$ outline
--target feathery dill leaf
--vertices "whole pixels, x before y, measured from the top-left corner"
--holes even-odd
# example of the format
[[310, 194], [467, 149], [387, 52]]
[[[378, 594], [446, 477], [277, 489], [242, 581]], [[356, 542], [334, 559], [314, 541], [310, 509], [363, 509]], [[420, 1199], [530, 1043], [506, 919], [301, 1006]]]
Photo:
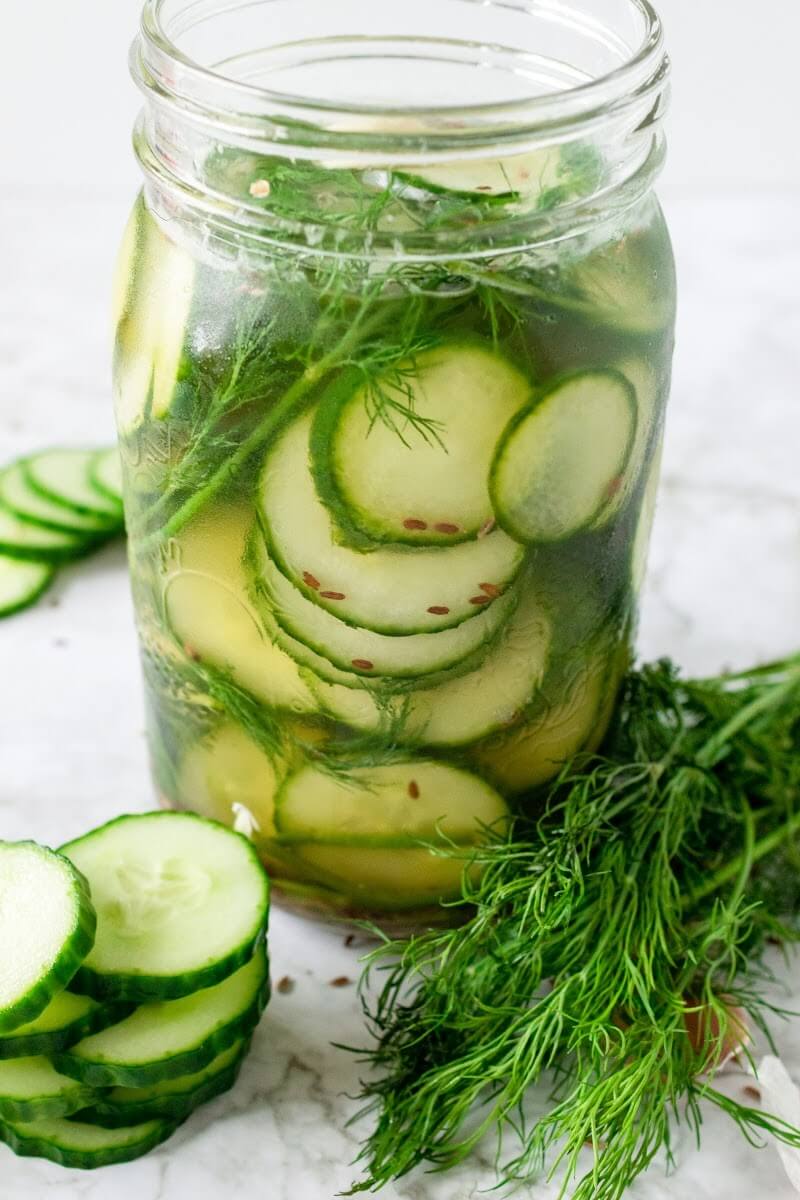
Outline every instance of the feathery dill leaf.
[[[496, 1134], [498, 1180], [506, 1184], [563, 1171], [562, 1195], [581, 1200], [617, 1200], [660, 1150], [670, 1151], [670, 1121], [680, 1117], [699, 1132], [704, 1098], [727, 1112], [750, 1138], [763, 1131], [800, 1146], [800, 1132], [716, 1093], [707, 1075], [742, 1039], [742, 1016], [766, 1031], [773, 1010], [762, 994], [767, 972], [760, 955], [768, 937], [795, 938], [797, 929], [774, 904], [769, 867], [797, 850], [800, 740], [800, 658], [760, 672], [685, 682], [666, 660], [630, 673], [604, 755], [574, 759], [551, 788], [537, 817], [519, 818], [508, 835], [495, 835], [473, 853], [481, 873], [464, 873], [463, 893], [472, 914], [461, 927], [422, 933], [405, 942], [386, 941], [368, 957], [361, 994], [374, 1043], [364, 1054], [376, 1073], [363, 1085], [362, 1097], [376, 1122], [360, 1156], [366, 1178], [352, 1190], [374, 1189], [426, 1162], [441, 1170], [461, 1160], [490, 1130]], [[553, 1103], [538, 1120], [525, 1115], [525, 1095], [540, 1079], [550, 1083]], [[581, 1177], [581, 1156], [587, 1144], [595, 1150], [593, 1168]], [[375, 1000], [367, 992], [377, 973], [382, 980]], [[519, 1140], [507, 1151], [509, 1132]]]

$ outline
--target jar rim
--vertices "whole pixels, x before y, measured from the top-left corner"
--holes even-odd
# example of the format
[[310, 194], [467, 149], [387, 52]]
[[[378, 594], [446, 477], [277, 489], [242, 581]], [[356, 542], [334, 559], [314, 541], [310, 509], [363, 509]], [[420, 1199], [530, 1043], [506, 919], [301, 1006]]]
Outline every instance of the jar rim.
[[[180, 36], [215, 13], [228, 15], [272, 0], [196, 0], [173, 31], [165, 18], [165, 8], [175, 0], [145, 0], [139, 34], [132, 48], [132, 71], [139, 86], [169, 106], [176, 106], [238, 135], [257, 139], [260, 130], [273, 141], [276, 135], [297, 145], [373, 151], [393, 147], [434, 150], [521, 139], [543, 133], [557, 135], [558, 131], [589, 122], [663, 90], [669, 69], [661, 18], [649, 0], [625, 0], [626, 5], [643, 20], [643, 37], [617, 66], [573, 85], [511, 99], [456, 104], [344, 101], [279, 90], [222, 73], [217, 67], [202, 64], [179, 46]], [[583, 18], [590, 26], [602, 27], [584, 11], [555, 0], [458, 0], [468, 5], [562, 18], [567, 25]], [[491, 47], [456, 38], [369, 38], [369, 43], [434, 43], [467, 52], [497, 50], [511, 61], [528, 57], [527, 51], [512, 47]], [[283, 43], [268, 49], [290, 55], [314, 44], [332, 44], [331, 37]], [[379, 128], [367, 126], [368, 119], [385, 118]], [[358, 42], [362, 35], [349, 35], [339, 41]]]

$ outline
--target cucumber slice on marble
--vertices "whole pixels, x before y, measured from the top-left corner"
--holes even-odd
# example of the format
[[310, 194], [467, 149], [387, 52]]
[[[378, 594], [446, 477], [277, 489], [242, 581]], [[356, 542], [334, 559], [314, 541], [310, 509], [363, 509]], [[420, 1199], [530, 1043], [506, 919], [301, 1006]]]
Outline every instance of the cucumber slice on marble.
[[27, 460], [20, 460], [0, 473], [0, 504], [19, 517], [43, 528], [96, 540], [108, 537], [113, 531], [105, 519], [79, 512], [65, 504], [49, 499], [32, 487], [27, 474]]
[[[117, 1086], [142, 1088], [204, 1069], [223, 1051], [252, 1032], [260, 1019], [269, 995], [268, 958], [262, 940], [249, 962], [220, 983], [175, 1000], [144, 1003], [123, 1021], [77, 1043], [68, 1050], [55, 1056], [55, 1067], [71, 1077], [96, 1087]], [[201, 922], [194, 933], [202, 941], [204, 930]]]
[[397, 365], [384, 375], [368, 382], [357, 369], [344, 374], [322, 399], [317, 409], [309, 441], [316, 487], [346, 537], [355, 530], [356, 539], [365, 535], [378, 542], [441, 546], [470, 539], [493, 523], [494, 516], [487, 486], [493, 451], [507, 423], [531, 397], [531, 381], [492, 348], [475, 341], [455, 341], [434, 348]]
[[0, 842], [0, 1016], [0, 1034], [4, 1035], [41, 1015], [55, 996], [68, 984], [94, 944], [96, 917], [86, 880], [64, 856], [30, 842]]
[[93, 539], [88, 542], [83, 535], [50, 529], [18, 516], [8, 509], [0, 505], [0, 554], [19, 560], [53, 564], [77, 559], [96, 544]]
[[232, 507], [206, 516], [188, 526], [178, 535], [176, 561], [180, 564], [166, 575], [162, 583], [163, 604], [167, 621], [176, 639], [192, 657], [227, 672], [237, 684], [270, 707], [297, 712], [313, 711], [317, 706], [294, 660], [271, 638], [249, 593], [251, 582], [244, 563], [247, 542], [253, 523], [252, 512]]
[[523, 587], [518, 605], [499, 637], [491, 644], [481, 664], [475, 669], [427, 688], [419, 688], [399, 696], [348, 689], [319, 679], [309, 681], [324, 710], [337, 719], [357, 728], [377, 732], [390, 728], [397, 742], [435, 746], [466, 745], [510, 724], [532, 701], [547, 669], [552, 635], [552, 624], [548, 611], [535, 591]]
[[50, 1060], [42, 1055], [0, 1060], [0, 1120], [32, 1121], [46, 1118], [66, 1116], [95, 1102], [98, 1097], [96, 1091], [89, 1086], [59, 1072]]
[[499, 524], [520, 542], [542, 544], [561, 542], [589, 526], [601, 523], [622, 484], [634, 441], [637, 420], [636, 395], [629, 381], [617, 371], [596, 370], [579, 373], [560, 380], [511, 421], [499, 443], [492, 466], [490, 489]]
[[107, 499], [99, 493], [92, 484], [90, 474], [96, 452], [92, 450], [66, 448], [49, 450], [32, 456], [24, 462], [25, 478], [32, 491], [49, 501], [64, 506], [67, 510], [98, 522], [98, 527], [107, 526], [109, 531], [120, 531], [122, 527], [122, 514], [118, 502]]
[[275, 823], [280, 841], [290, 843], [398, 848], [412, 848], [422, 841], [436, 842], [441, 837], [460, 844], [475, 844], [486, 827], [498, 828], [508, 817], [508, 809], [502, 797], [480, 777], [448, 764], [422, 759], [355, 769], [340, 777], [308, 764], [290, 776], [277, 794]]
[[158, 221], [140, 201], [138, 207], [139, 228], [135, 237], [125, 234], [117, 269], [118, 280], [128, 277], [128, 284], [118, 283], [118, 293], [125, 296], [117, 325], [115, 357], [115, 408], [118, 426], [122, 434], [129, 434], [146, 419], [160, 420], [168, 415], [180, 386], [187, 327], [194, 297], [196, 265], [191, 255], [163, 231]]
[[0, 552], [0, 618], [10, 616], [33, 605], [49, 587], [54, 577], [54, 567], [48, 562], [27, 561]]
[[248, 819], [251, 830], [266, 838], [274, 834], [274, 811], [275, 797], [282, 777], [286, 772], [286, 764], [274, 760], [234, 721], [226, 721], [201, 740], [189, 746], [180, 765], [177, 781], [176, 802], [231, 827], [239, 820]]
[[314, 413], [307, 413], [295, 420], [276, 441], [266, 461], [259, 488], [261, 517], [271, 558], [308, 599], [346, 623], [392, 635], [435, 632], [455, 626], [472, 617], [491, 600], [480, 586], [486, 582], [499, 593], [506, 590], [518, 572], [525, 551], [500, 529], [474, 541], [440, 547], [379, 547], [367, 553], [337, 543], [333, 518], [317, 493], [309, 465], [309, 439]]
[[115, 511], [121, 510], [123, 502], [122, 465], [119, 450], [115, 447], [97, 451], [90, 462], [89, 469], [89, 480], [91, 485], [100, 496], [113, 504]]
[[188, 813], [161, 812], [121, 817], [63, 847], [62, 851], [88, 879], [99, 915], [96, 943], [73, 980], [73, 989], [95, 997], [135, 1002], [182, 997], [223, 980], [247, 962], [264, 937], [269, 909], [268, 880], [248, 840], [216, 823]]
[[81, 1121], [55, 1118], [30, 1122], [0, 1122], [0, 1139], [18, 1156], [44, 1158], [68, 1168], [93, 1169], [131, 1161], [144, 1155], [166, 1140], [175, 1131], [176, 1123], [166, 1120], [152, 1121], [132, 1127], [110, 1130]]
[[109, 1128], [119, 1128], [146, 1121], [161, 1119], [183, 1121], [198, 1107], [230, 1089], [235, 1083], [249, 1048], [249, 1039], [239, 1039], [202, 1070], [143, 1088], [114, 1087], [103, 1093], [92, 1107], [78, 1114], [78, 1119]]
[[445, 671], [460, 664], [481, 650], [506, 621], [513, 611], [516, 601], [514, 588], [502, 595], [492, 582], [486, 584], [497, 594], [491, 595], [475, 587], [486, 602], [474, 618], [453, 627], [435, 632], [392, 636], [348, 624], [306, 598], [302, 591], [293, 585], [269, 557], [264, 542], [256, 537], [254, 545], [254, 568], [267, 602], [268, 610], [287, 633], [322, 656], [339, 669], [369, 678], [380, 676], [401, 679], [415, 679]]
[[0, 1038], [0, 1059], [45, 1055], [51, 1055], [86, 1036], [99, 1031], [127, 1016], [133, 1007], [128, 1005], [97, 1002], [89, 997], [63, 991], [54, 997], [39, 1016]]

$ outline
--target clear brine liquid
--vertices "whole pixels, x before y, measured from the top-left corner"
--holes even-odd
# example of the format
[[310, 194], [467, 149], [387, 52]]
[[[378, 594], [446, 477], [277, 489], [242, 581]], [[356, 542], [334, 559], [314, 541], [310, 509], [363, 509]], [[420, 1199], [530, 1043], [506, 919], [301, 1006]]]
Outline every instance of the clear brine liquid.
[[[427, 849], [439, 839], [468, 848], [519, 809], [533, 810], [566, 757], [600, 744], [627, 664], [652, 510], [672, 348], [674, 285], [668, 238], [656, 203], [649, 199], [603, 239], [565, 239], [555, 250], [437, 263], [376, 263], [278, 252], [258, 260], [179, 243], [139, 202], [125, 237], [117, 290], [116, 386], [133, 582], [146, 678], [150, 746], [162, 801], [232, 824], [255, 839], [278, 887], [303, 904], [342, 915], [422, 912], [458, 892], [463, 861]], [[364, 196], [315, 187], [311, 202], [363, 215]], [[241, 185], [273, 202], [280, 187], [251, 165]], [[407, 218], [405, 203], [370, 217], [381, 230]]]

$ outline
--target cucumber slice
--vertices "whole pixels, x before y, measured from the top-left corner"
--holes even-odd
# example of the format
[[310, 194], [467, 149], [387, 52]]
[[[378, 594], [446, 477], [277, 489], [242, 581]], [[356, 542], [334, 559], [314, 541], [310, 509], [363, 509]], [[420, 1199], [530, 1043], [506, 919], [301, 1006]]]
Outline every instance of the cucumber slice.
[[494, 519], [487, 483], [494, 449], [509, 419], [531, 398], [531, 382], [505, 359], [481, 343], [454, 342], [420, 354], [416, 359], [401, 362], [385, 376], [367, 384], [357, 369], [340, 378], [317, 408], [310, 444], [316, 487], [345, 535], [367, 536], [379, 542], [440, 545], [471, 539]]
[[133, 283], [136, 272], [137, 258], [143, 226], [144, 203], [142, 194], [140, 193], [127, 221], [122, 240], [115, 262], [112, 285], [112, 304], [111, 317], [112, 329], [115, 330], [133, 298]]
[[46, 562], [25, 561], [0, 552], [0, 618], [12, 615], [33, 605], [47, 589], [53, 580], [54, 572], [52, 565]]
[[204, 816], [232, 826], [244, 809], [249, 816], [251, 827], [263, 837], [274, 836], [274, 803], [280, 780], [285, 771], [284, 764], [275, 763], [256, 742], [251, 739], [239, 725], [231, 721], [220, 726], [207, 737], [189, 747], [181, 763], [177, 787], [177, 802]]
[[98, 494], [106, 500], [112, 502], [115, 513], [121, 510], [123, 502], [122, 465], [118, 449], [115, 447], [97, 451], [93, 457], [89, 467], [89, 480], [92, 487]]
[[16, 515], [0, 505], [0, 554], [19, 560], [52, 563], [74, 560], [80, 556], [95, 543], [80, 535], [48, 529]]
[[457, 161], [440, 165], [428, 166], [412, 172], [398, 172], [397, 177], [405, 180], [413, 186], [433, 192], [444, 192], [489, 199], [508, 200], [523, 198], [530, 202], [546, 204], [548, 195], [563, 184], [565, 165], [559, 147], [549, 147], [516, 155], [510, 155], [494, 160], [481, 159]]
[[524, 724], [504, 735], [490, 739], [472, 751], [471, 760], [506, 792], [514, 794], [543, 785], [555, 777], [568, 760], [580, 751], [592, 749], [597, 742], [597, 734], [604, 722], [606, 727], [611, 715], [605, 700], [614, 694], [619, 678], [613, 670], [613, 658], [607, 644], [601, 644], [590, 654], [577, 674], [565, 698], [556, 702], [543, 704], [538, 712]]
[[92, 1107], [79, 1114], [79, 1119], [108, 1128], [118, 1128], [155, 1119], [185, 1120], [194, 1109], [230, 1089], [236, 1081], [250, 1044], [249, 1039], [239, 1039], [202, 1070], [143, 1088], [115, 1087], [104, 1093]]
[[31, 487], [26, 471], [26, 460], [21, 460], [0, 473], [0, 503], [20, 518], [50, 530], [96, 539], [107, 537], [112, 533], [106, 520], [80, 513], [64, 504], [48, 499]]
[[73, 449], [54, 449], [33, 456], [26, 460], [24, 467], [26, 480], [33, 492], [82, 516], [95, 520], [100, 528], [106, 526], [110, 532], [122, 530], [122, 515], [118, 502], [104, 499], [91, 484], [90, 472], [96, 451]]
[[53, 997], [68, 984], [95, 941], [96, 917], [85, 879], [64, 856], [30, 842], [0, 844], [0, 1035], [35, 1019], [44, 1012]]
[[257, 1024], [266, 1004], [269, 992], [268, 959], [262, 941], [249, 962], [222, 982], [180, 999], [143, 1004], [122, 1022], [77, 1043], [66, 1052], [58, 1054], [54, 1061], [60, 1071], [93, 1086], [144, 1087], [201, 1070], [236, 1041], [249, 1035]]
[[499, 794], [481, 778], [448, 764], [422, 760], [411, 760], [370, 768], [355, 768], [342, 778], [308, 765], [291, 775], [280, 789], [276, 803], [276, 825], [280, 841], [333, 845], [399, 848], [413, 848], [423, 841], [447, 840], [461, 844], [475, 844], [486, 826], [496, 828], [508, 818], [508, 808]]
[[92, 1169], [131, 1161], [144, 1155], [166, 1140], [174, 1131], [177, 1125], [167, 1120], [153, 1121], [128, 1128], [110, 1130], [75, 1120], [52, 1119], [32, 1122], [0, 1122], [0, 1137], [16, 1155], [47, 1159], [67, 1168]]
[[498, 447], [492, 467], [490, 489], [499, 524], [522, 543], [552, 543], [562, 541], [599, 520], [620, 488], [633, 446], [636, 426], [636, 395], [629, 381], [617, 371], [587, 371], [562, 379], [510, 422]]
[[101, 999], [138, 1000], [180, 998], [225, 978], [248, 961], [265, 934], [269, 903], [268, 880], [249, 841], [222, 826], [187, 813], [161, 812], [119, 818], [61, 849], [88, 879], [99, 915], [96, 944], [73, 980], [73, 989]]
[[[275, 618], [271, 609], [268, 593], [264, 590], [265, 602], [262, 606], [260, 614], [264, 625], [273, 641], [289, 654], [300, 667], [308, 669], [302, 672], [306, 684], [314, 696], [318, 699], [314, 685], [315, 677], [350, 688], [360, 689], [363, 685], [363, 678], [352, 671], [348, 672], [336, 666], [320, 654], [285, 631]], [[309, 678], [308, 670], [313, 673]]]
[[331, 516], [318, 496], [309, 467], [309, 435], [314, 414], [306, 414], [294, 421], [276, 442], [266, 462], [260, 486], [260, 504], [270, 555], [284, 573], [311, 601], [346, 622], [391, 635], [432, 632], [452, 627], [473, 616], [486, 602], [480, 583], [486, 582], [503, 592], [519, 570], [524, 550], [499, 529], [475, 541], [437, 548], [382, 547], [366, 553], [336, 543]]
[[517, 607], [505, 629], [492, 645], [478, 668], [429, 688], [417, 689], [404, 695], [380, 698], [366, 691], [355, 691], [317, 679], [311, 684], [323, 708], [338, 719], [357, 728], [373, 731], [391, 728], [394, 737], [401, 742], [421, 743], [430, 746], [455, 746], [467, 744], [511, 723], [530, 703], [546, 671], [552, 634], [551, 621], [537, 594], [526, 588]]
[[16, 1028], [9, 1034], [0, 1038], [0, 1059], [47, 1055], [51, 1055], [90, 1034], [101, 1030], [127, 1016], [132, 1006], [117, 1004], [102, 1004], [88, 997], [64, 991], [55, 996], [39, 1016], [32, 1021]]
[[42, 1056], [31, 1056], [0, 1061], [0, 1120], [32, 1121], [45, 1118], [66, 1116], [95, 1102], [99, 1096], [90, 1086], [60, 1073], [48, 1059]]
[[268, 555], [261, 539], [257, 539], [254, 547], [255, 563], [271, 613], [286, 632], [343, 670], [367, 677], [381, 676], [402, 679], [419, 677], [440, 672], [461, 663], [481, 649], [507, 619], [517, 601], [513, 590], [489, 603], [476, 617], [457, 626], [437, 632], [390, 636], [365, 628], [354, 627], [313, 603], [285, 577]]
[[457, 898], [461, 893], [461, 885], [465, 868], [469, 869], [470, 851], [466, 848], [445, 856], [439, 856], [426, 849], [393, 849], [381, 847], [354, 847], [313, 844], [294, 846], [294, 854], [304, 865], [308, 874], [313, 874], [320, 883], [348, 898], [353, 906], [367, 909], [374, 908], [383, 912], [413, 910]]
[[194, 293], [196, 266], [190, 254], [166, 235], [157, 220], [141, 205], [141, 227], [132, 260], [126, 237], [119, 263], [128, 255], [128, 270], [132, 272], [128, 286], [125, 310], [118, 324], [115, 358], [115, 407], [118, 426], [122, 434], [129, 434], [146, 418], [163, 419], [170, 411], [180, 380], [186, 333]]
[[631, 581], [634, 595], [638, 596], [645, 582], [652, 529], [656, 512], [662, 464], [663, 445], [659, 445], [651, 466], [641, 505], [641, 509], [635, 532], [631, 557]]
[[606, 525], [625, 507], [640, 481], [655, 432], [659, 423], [659, 381], [653, 368], [645, 359], [631, 357], [618, 363], [617, 368], [630, 382], [635, 391], [637, 415], [635, 433], [630, 453], [620, 483], [610, 501], [601, 512], [592, 527], [599, 528]]
[[661, 216], [647, 228], [613, 239], [587, 256], [582, 256], [564, 276], [569, 295], [557, 298], [557, 302], [595, 324], [609, 326], [619, 333], [640, 336], [654, 335], [665, 329], [675, 317], [675, 276], [670, 244]]
[[316, 703], [293, 659], [271, 640], [248, 594], [248, 580], [244, 564], [246, 544], [253, 522], [252, 513], [233, 508], [219, 511], [191, 524], [179, 534], [176, 557], [179, 565], [163, 582], [163, 600], [166, 618], [179, 644], [190, 649], [192, 655], [228, 673], [240, 686], [271, 707], [297, 712], [315, 711]]

